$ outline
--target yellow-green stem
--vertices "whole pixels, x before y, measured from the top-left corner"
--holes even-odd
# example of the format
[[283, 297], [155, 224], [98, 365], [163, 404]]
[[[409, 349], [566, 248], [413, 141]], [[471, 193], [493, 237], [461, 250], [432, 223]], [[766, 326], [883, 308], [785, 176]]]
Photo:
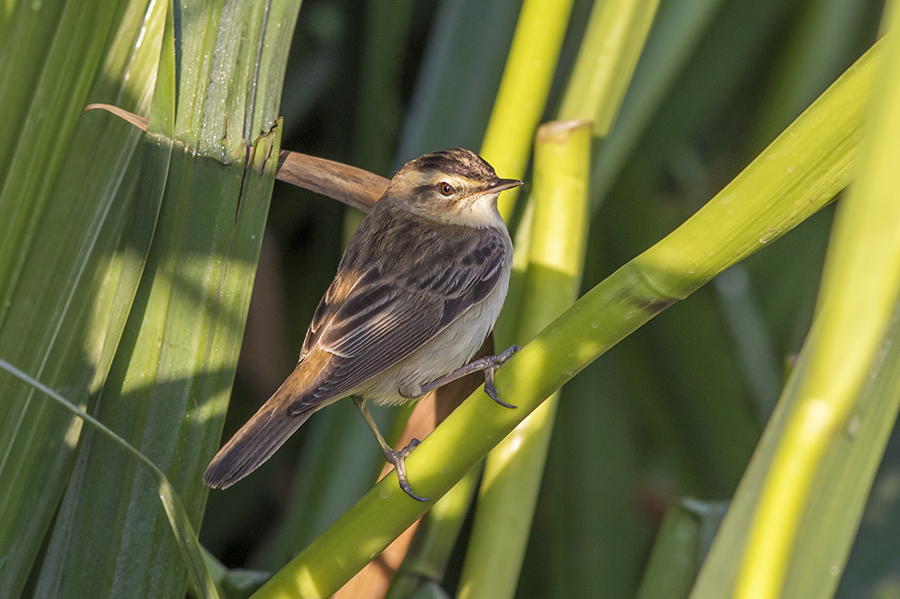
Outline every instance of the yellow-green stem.
[[[544, 111], [573, 5], [573, 0], [525, 0], [522, 6], [498, 91], [480, 152], [501, 177], [524, 179], [535, 131]], [[495, 346], [502, 350], [509, 344], [518, 309], [515, 299], [519, 297], [525, 256], [517, 235], [516, 254], [506, 308], [497, 325]], [[508, 222], [512, 214], [518, 193], [514, 192], [501, 195], [499, 206], [501, 215]], [[454, 541], [458, 531], [458, 525], [455, 533], [448, 514], [444, 528]], [[441, 553], [434, 553], [431, 569], [443, 568], [437, 564], [447, 558]], [[443, 534], [426, 530], [418, 532], [418, 536]], [[466, 510], [460, 510], [458, 517], [460, 526]], [[527, 226], [520, 226], [520, 234], [528, 231]], [[471, 493], [465, 492], [466, 497], [471, 498]], [[414, 545], [411, 554], [418, 550]]]
[[593, 121], [594, 134], [599, 137], [605, 137], [609, 131], [626, 92], [658, 6], [660, 0], [596, 0], [569, 84], [560, 109], [560, 119], [584, 119]]
[[[533, 137], [544, 110], [572, 9], [573, 0], [524, 0], [501, 82], [481, 148], [481, 154], [494, 168], [501, 177], [521, 179], [524, 175], [531, 152]], [[515, 203], [517, 192], [502, 194], [499, 206], [501, 215], [508, 221]]]

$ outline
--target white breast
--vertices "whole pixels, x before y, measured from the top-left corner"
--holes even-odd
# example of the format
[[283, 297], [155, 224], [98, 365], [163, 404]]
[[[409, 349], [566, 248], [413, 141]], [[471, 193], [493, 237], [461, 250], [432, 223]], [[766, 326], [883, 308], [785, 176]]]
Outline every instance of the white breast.
[[392, 405], [411, 401], [399, 394], [398, 389], [405, 384], [424, 385], [468, 363], [491, 331], [502, 308], [507, 292], [511, 265], [512, 245], [507, 233], [505, 239], [510, 258], [505, 261], [500, 278], [495, 288], [483, 301], [473, 306], [442, 331], [402, 361], [362, 384], [353, 392], [374, 401], [378, 405], [386, 404]]

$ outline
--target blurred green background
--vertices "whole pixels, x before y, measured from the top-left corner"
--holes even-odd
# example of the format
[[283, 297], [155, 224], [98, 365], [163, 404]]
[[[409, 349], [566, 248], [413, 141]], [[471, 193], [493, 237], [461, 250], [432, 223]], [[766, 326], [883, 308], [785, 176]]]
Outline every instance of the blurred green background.
[[[281, 383], [294, 365], [308, 324], [362, 213], [323, 196], [276, 181], [270, 205], [266, 204], [275, 165], [264, 152], [279, 147], [354, 165], [387, 177], [412, 157], [452, 146], [481, 149], [523, 2], [519, 0], [305, 0], [293, 30], [299, 0], [226, 0], [203, 3], [136, 0], [6, 0], [0, 7], [0, 355], [113, 427], [166, 472], [211, 557], [207, 561], [225, 597], [246, 597], [268, 574], [279, 570], [370, 490], [384, 459], [351, 402], [339, 402], [318, 413], [252, 476], [224, 492], [203, 488], [199, 477], [217, 441], [258, 249], [259, 262], [222, 439], [228, 439]], [[654, 318], [564, 385], [516, 597], [686, 597], [810, 329], [835, 210], [829, 207]], [[590, 194], [591, 214], [582, 288], [584, 293], [679, 226], [726, 185], [878, 39], [884, 0], [660, 0], [643, 49], [611, 131], [593, 139]], [[188, 577], [146, 471], [117, 447], [5, 372], [0, 372], [0, 596], [181, 596]], [[884, 453], [849, 561], [833, 563], [838, 598], [900, 599], [900, 433], [894, 431]], [[542, 121], [556, 119], [596, 1], [575, 0]], [[473, 524], [469, 512], [438, 584], [411, 570], [419, 598], [457, 596]], [[150, 117], [151, 136], [100, 112], [80, 114], [85, 102], [104, 101]], [[373, 409], [382, 430], [398, 433], [410, 409]], [[622, 0], [617, 4], [653, 10], [653, 0]], [[521, 204], [508, 223], [514, 234], [524, 220]], [[474, 492], [476, 480], [468, 476], [458, 495]], [[245, 163], [242, 153], [259, 141], [259, 153]], [[276, 100], [289, 47], [280, 106]], [[530, 172], [520, 198], [532, 193]], [[866, 481], [847, 487], [864, 495]]]

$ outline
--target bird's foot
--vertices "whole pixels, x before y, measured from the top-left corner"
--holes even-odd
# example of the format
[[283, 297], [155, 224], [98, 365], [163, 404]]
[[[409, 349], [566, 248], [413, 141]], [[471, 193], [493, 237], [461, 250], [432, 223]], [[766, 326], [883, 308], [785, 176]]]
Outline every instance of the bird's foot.
[[397, 474], [400, 486], [404, 492], [414, 499], [421, 502], [426, 502], [431, 499], [421, 497], [413, 492], [409, 484], [406, 473], [405, 460], [412, 451], [420, 444], [420, 440], [413, 438], [407, 446], [400, 451], [389, 449], [385, 451], [385, 458], [387, 462], [393, 465]]

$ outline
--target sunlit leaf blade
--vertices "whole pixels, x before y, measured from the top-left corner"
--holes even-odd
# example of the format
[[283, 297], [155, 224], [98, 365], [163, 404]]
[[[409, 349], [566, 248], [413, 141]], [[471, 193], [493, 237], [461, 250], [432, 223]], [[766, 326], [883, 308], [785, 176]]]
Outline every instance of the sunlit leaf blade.
[[[167, 179], [167, 192], [145, 273], [155, 273], [143, 278], [113, 368], [98, 401], [97, 416], [115, 430], [121, 430], [142, 452], [163, 467], [182, 499], [196, 530], [207, 493], [199, 478], [216, 446], [236, 359], [262, 223], [274, 170], [256, 171], [268, 163], [277, 139], [274, 135], [263, 139], [242, 185], [242, 169], [195, 158], [176, 145]], [[167, 596], [183, 590], [186, 573], [178, 547], [159, 511], [153, 510], [158, 492], [155, 482], [101, 437], [87, 433], [82, 445], [81, 455], [58, 518], [37, 591], [56, 596], [81, 596], [91, 594]], [[167, 200], [185, 184], [191, 193], [192, 205], [183, 212]], [[233, 212], [220, 209], [218, 218], [209, 224], [210, 206], [197, 197], [210, 191], [209, 199], [220, 205], [229, 198]], [[209, 251], [213, 265], [200, 258]]]
[[[37, 7], [31, 2], [19, 1], [11, 4], [9, 12], [0, 19], [0, 71], [6, 75], [0, 79], [0, 97], [4, 110], [0, 124], [0, 179], [6, 176], [16, 147], [16, 141], [21, 133], [21, 126], [32, 107], [33, 95], [42, 75], [50, 46], [62, 15], [63, 0], [41, 2]], [[97, 65], [84, 65], [86, 70]], [[79, 32], [70, 32], [79, 37]], [[101, 7], [103, 3], [97, 3], [97, 8]], [[109, 8], [115, 4], [110, 1]]]
[[[114, 3], [67, 3], [62, 19], [73, 19], [51, 39], [40, 40], [47, 48], [32, 90], [26, 85], [19, 91], [30, 100], [21, 114], [3, 115], [3, 129], [21, 139], [3, 180], [0, 211], [17, 217], [0, 219], [0, 293], [5, 298], [0, 306], [0, 356], [64, 393], [83, 408], [104, 377], [112, 359], [107, 342], [114, 348], [124, 325], [124, 312], [115, 313], [113, 298], [120, 279], [132, 266], [113, 256], [122, 248], [134, 205], [140, 132], [116, 119], [98, 114], [82, 116], [81, 107], [90, 100], [117, 102], [129, 110], [146, 111], [152, 91], [161, 35], [160, 4], [150, 13], [144, 0], [118, 6]], [[0, 596], [17, 596], [56, 508], [71, 466], [81, 424], [61, 409], [35, 397], [33, 390], [0, 374], [0, 556]], [[125, 295], [128, 303], [134, 292], [134, 285]], [[17, 33], [6, 41], [11, 45], [19, 38]]]
[[875, 376], [869, 380], [858, 401], [858, 412], [851, 418], [849, 434], [840, 441], [827, 457], [821, 473], [812, 490], [813, 500], [801, 526], [797, 546], [784, 591], [795, 596], [828, 597], [832, 595], [844, 569], [874, 477], [900, 408], [900, 314], [895, 314], [894, 322], [875, 366]]

